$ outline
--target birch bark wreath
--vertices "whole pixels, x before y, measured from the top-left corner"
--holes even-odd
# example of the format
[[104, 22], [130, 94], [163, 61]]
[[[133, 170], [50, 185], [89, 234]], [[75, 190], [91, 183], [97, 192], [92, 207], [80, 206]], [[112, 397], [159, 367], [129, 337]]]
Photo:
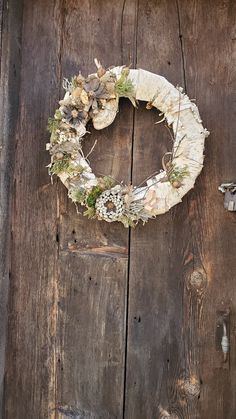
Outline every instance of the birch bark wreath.
[[[57, 175], [68, 189], [68, 194], [74, 203], [87, 207], [83, 214], [91, 218], [97, 218], [109, 222], [118, 221], [123, 223], [125, 227], [136, 225], [140, 219], [144, 224], [148, 219], [164, 213], [181, 201], [182, 197], [194, 186], [195, 181], [203, 166], [204, 138], [209, 134], [207, 130], [203, 128], [197, 106], [183, 93], [181, 88], [176, 88], [163, 77], [141, 69], [129, 69], [125, 67], [115, 67], [106, 71], [96, 59], [97, 73], [85, 78], [81, 75], [73, 77], [71, 81], [64, 79], [63, 86], [66, 91], [64, 98], [59, 103], [60, 107], [56, 111], [53, 118], [49, 118], [48, 128], [51, 133], [50, 143], [46, 145], [51, 155], [51, 162], [49, 166], [50, 175]], [[92, 120], [94, 128], [100, 130], [111, 124], [114, 120], [118, 111], [119, 98], [127, 97], [135, 107], [138, 101], [147, 101], [147, 109], [154, 107], [158, 109], [167, 123], [173, 130], [173, 149], [165, 154], [162, 159], [163, 169], [147, 179], [138, 187], [117, 182], [111, 176], [97, 177], [92, 171], [88, 159], [84, 154], [82, 148], [82, 140], [87, 132], [86, 127], [88, 121]]]

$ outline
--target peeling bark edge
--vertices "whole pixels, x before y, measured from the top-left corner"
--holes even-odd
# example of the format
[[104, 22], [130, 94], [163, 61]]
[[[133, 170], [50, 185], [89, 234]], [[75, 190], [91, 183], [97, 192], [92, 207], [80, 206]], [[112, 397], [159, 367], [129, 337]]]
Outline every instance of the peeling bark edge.
[[15, 139], [18, 111], [20, 82], [21, 62], [21, 44], [22, 30], [23, 0], [2, 0], [0, 9], [2, 25], [1, 30], [1, 63], [0, 86], [0, 176], [0, 250], [0, 418], [3, 417], [4, 378], [5, 368], [5, 356], [7, 337], [7, 321], [8, 317], [7, 310], [9, 282], [10, 253], [9, 251], [10, 247], [11, 193], [13, 185], [14, 154], [15, 146]]

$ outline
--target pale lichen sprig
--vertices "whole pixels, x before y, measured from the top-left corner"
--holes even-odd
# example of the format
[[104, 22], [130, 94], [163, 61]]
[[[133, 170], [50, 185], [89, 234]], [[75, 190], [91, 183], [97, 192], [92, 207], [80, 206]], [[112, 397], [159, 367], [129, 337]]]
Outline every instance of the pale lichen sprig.
[[129, 99], [135, 108], [136, 106], [137, 108], [137, 101], [135, 97], [135, 91], [134, 86], [132, 80], [128, 78], [129, 74], [129, 68], [125, 66], [122, 70], [120, 77], [118, 79], [115, 84], [115, 91], [119, 98], [120, 97], [124, 97]]
[[60, 159], [59, 159], [52, 161], [51, 165], [49, 165], [50, 174], [53, 175], [59, 175], [63, 173], [67, 173], [68, 175], [73, 177], [74, 176], [79, 174], [81, 175], [84, 170], [84, 168], [79, 164], [73, 161], [70, 156], [66, 155], [65, 155]]

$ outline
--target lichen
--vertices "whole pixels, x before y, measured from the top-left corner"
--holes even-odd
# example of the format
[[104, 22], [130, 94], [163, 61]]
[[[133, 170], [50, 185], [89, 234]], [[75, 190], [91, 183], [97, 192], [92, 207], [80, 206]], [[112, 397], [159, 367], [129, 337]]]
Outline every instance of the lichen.
[[96, 201], [99, 196], [101, 195], [102, 191], [102, 190], [100, 186], [94, 186], [88, 194], [87, 196], [86, 203], [88, 207], [95, 208]]
[[175, 165], [177, 164], [171, 164], [170, 168], [167, 172], [168, 179], [172, 185], [173, 186], [177, 188], [181, 186], [183, 181], [186, 176], [189, 176], [189, 172], [188, 167], [186, 164], [185, 166], [181, 168], [177, 166]]
[[86, 198], [86, 194], [85, 190], [80, 189], [82, 188], [77, 188], [75, 187], [70, 190], [68, 194], [70, 198], [71, 198], [73, 202], [82, 204], [83, 203], [84, 203]]
[[95, 217], [96, 215], [96, 211], [94, 207], [88, 207], [90, 208], [86, 208], [88, 209], [84, 211], [83, 215], [88, 217], [90, 219]]
[[133, 81], [128, 78], [129, 73], [129, 69], [128, 68], [124, 68], [121, 73], [121, 74], [120, 78], [116, 81], [115, 85], [115, 89], [116, 93], [119, 97], [123, 97], [128, 98], [135, 107], [137, 106], [137, 102], [136, 102], [134, 90], [134, 86], [132, 82]]

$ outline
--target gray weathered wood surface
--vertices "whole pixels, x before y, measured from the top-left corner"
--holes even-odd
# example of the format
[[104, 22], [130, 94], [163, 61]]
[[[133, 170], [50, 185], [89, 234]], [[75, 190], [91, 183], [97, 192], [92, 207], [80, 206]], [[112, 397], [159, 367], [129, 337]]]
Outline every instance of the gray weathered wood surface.
[[0, 0], [0, 105], [0, 188], [0, 411], [2, 411], [3, 389], [4, 381], [5, 355], [7, 328], [7, 309], [9, 278], [9, 274], [10, 254], [9, 250], [10, 236], [10, 211], [12, 192], [12, 184], [14, 160], [14, 148], [19, 99], [18, 93], [20, 80], [21, 57], [20, 50], [22, 19], [22, 4], [16, 0], [13, 0], [11, 9], [7, 7], [7, 2]]
[[[236, 94], [236, 3], [232, 0], [80, 0], [3, 0], [0, 4], [1, 26], [1, 154], [0, 263], [0, 316], [0, 392], [5, 374], [2, 417], [6, 419], [54, 419], [70, 417], [85, 419], [234, 419], [236, 415], [236, 349], [235, 214], [227, 212], [223, 206], [223, 198], [216, 188], [224, 181], [236, 180], [235, 102]], [[170, 212], [130, 232], [119, 225], [87, 220], [78, 216], [63, 187], [58, 181], [51, 185], [46, 168], [50, 158], [44, 148], [49, 136], [45, 130], [47, 118], [53, 111], [62, 92], [61, 85], [63, 76], [70, 77], [80, 70], [86, 74], [94, 71], [93, 60], [96, 56], [106, 65], [131, 64], [164, 75], [171, 83], [182, 85], [190, 97], [197, 100], [205, 126], [212, 132], [207, 141], [205, 167], [193, 190]], [[114, 124], [101, 132], [92, 131], [87, 146], [89, 151], [95, 139], [99, 141], [90, 161], [97, 173], [112, 174], [115, 178], [136, 184], [160, 167], [162, 154], [171, 148], [170, 136], [163, 125], [155, 125], [159, 113], [146, 110], [142, 103], [136, 112], [127, 101], [122, 101]], [[230, 354], [225, 364], [219, 347], [222, 330], [221, 315], [228, 311], [227, 328], [230, 339]]]

